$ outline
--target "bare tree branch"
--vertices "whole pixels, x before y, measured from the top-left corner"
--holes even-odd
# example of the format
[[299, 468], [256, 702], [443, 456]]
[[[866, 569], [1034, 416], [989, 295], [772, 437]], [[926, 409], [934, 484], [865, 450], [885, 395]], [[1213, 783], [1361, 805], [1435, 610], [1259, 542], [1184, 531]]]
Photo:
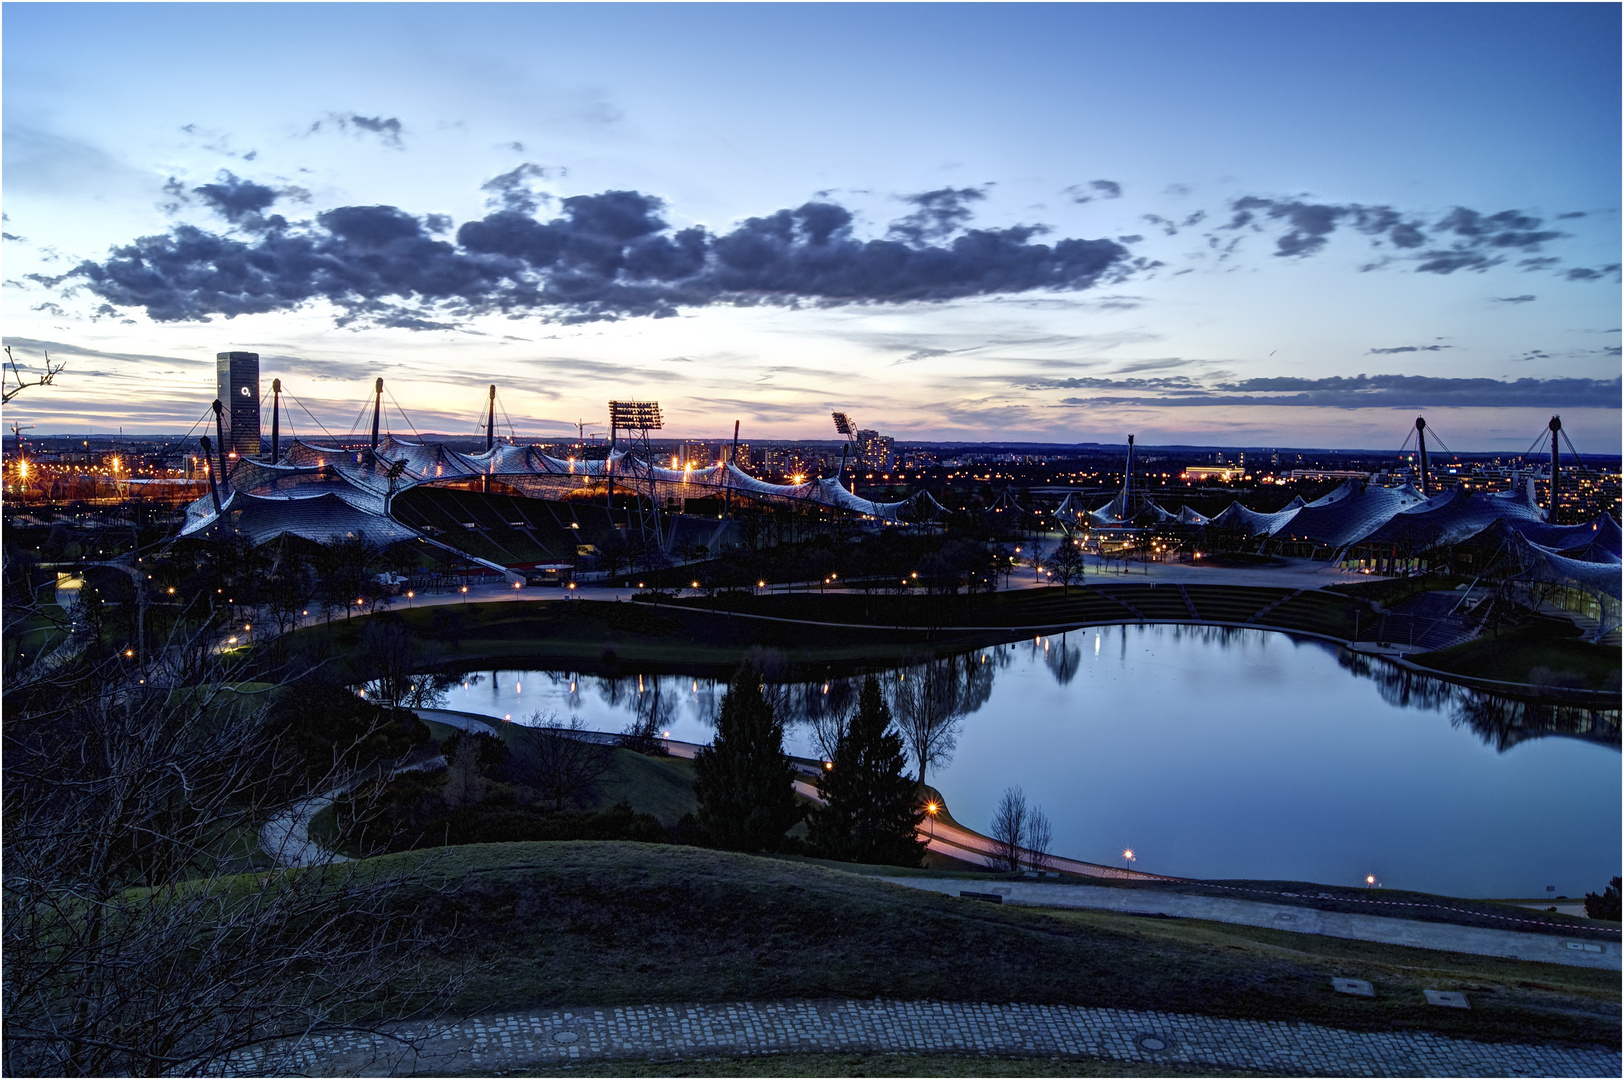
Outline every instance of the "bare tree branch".
[[13, 355], [11, 346], [5, 346], [4, 350], [7, 360], [7, 368], [11, 376], [15, 381], [15, 385], [7, 385], [4, 379], [0, 377], [0, 404], [8, 404], [26, 389], [53, 385], [55, 375], [65, 370], [66, 362], [52, 362], [47, 352], [44, 353], [44, 371], [30, 381], [26, 381]]

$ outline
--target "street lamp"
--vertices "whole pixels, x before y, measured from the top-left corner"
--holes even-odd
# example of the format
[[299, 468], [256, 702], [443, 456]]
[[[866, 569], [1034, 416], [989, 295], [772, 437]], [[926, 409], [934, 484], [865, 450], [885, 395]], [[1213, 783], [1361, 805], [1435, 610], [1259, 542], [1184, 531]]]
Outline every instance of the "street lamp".
[[1130, 847], [1123, 850], [1122, 855], [1125, 864], [1125, 868], [1131, 869], [1131, 864], [1136, 858], [1135, 852]]
[[931, 829], [930, 834], [932, 841], [934, 838], [934, 823], [940, 808], [936, 802], [930, 800], [925, 807], [931, 823]]

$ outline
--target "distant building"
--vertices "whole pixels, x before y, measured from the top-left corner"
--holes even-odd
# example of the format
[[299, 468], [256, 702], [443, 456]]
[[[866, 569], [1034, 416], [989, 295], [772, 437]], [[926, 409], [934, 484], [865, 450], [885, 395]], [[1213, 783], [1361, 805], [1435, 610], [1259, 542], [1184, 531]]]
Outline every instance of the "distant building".
[[1244, 468], [1232, 466], [1188, 466], [1183, 470], [1182, 479], [1189, 481], [1199, 481], [1216, 479], [1226, 483], [1244, 476]]
[[1286, 478], [1293, 480], [1318, 480], [1341, 479], [1369, 480], [1372, 474], [1367, 471], [1349, 470], [1313, 469], [1296, 469], [1287, 471]]
[[863, 429], [856, 432], [857, 446], [860, 464], [870, 469], [882, 471], [891, 469], [895, 457], [894, 439], [871, 429]]
[[260, 451], [259, 354], [233, 351], [217, 353], [217, 395], [224, 408], [225, 451], [241, 457], [258, 456]]

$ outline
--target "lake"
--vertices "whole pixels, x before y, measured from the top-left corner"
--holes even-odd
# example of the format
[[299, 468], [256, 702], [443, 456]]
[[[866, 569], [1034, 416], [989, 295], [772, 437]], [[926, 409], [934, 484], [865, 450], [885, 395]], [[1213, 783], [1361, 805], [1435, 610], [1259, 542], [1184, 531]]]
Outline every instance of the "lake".
[[[1080, 630], [958, 657], [966, 706], [952, 759], [926, 772], [958, 821], [985, 832], [1002, 791], [1015, 783], [1052, 819], [1056, 854], [1119, 866], [1124, 848], [1135, 851], [1139, 871], [1201, 878], [1293, 879], [1350, 886], [1373, 874], [1386, 887], [1479, 897], [1583, 896], [1619, 873], [1621, 780], [1617, 713], [1532, 705], [1476, 694], [1314, 642], [1265, 631], [1132, 624]], [[608, 678], [565, 671], [470, 672], [449, 687], [444, 707], [528, 723], [536, 715], [579, 716], [588, 728], [619, 732], [640, 716], [671, 738], [707, 743], [725, 685], [686, 676], [634, 674]], [[852, 699], [854, 683], [842, 679], [778, 685], [792, 753], [820, 756], [811, 720]], [[904, 669], [883, 674], [890, 683], [907, 677]]]

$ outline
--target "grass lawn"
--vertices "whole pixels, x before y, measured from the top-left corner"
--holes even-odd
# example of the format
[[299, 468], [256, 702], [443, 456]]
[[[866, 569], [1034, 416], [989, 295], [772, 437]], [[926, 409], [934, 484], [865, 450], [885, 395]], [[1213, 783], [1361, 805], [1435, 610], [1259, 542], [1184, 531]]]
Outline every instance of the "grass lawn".
[[[779, 649], [791, 663], [821, 671], [876, 667], [922, 650], [966, 650], [1005, 639], [997, 633], [945, 635], [877, 627], [871, 630], [830, 627], [823, 628], [728, 616], [724, 613], [627, 603], [574, 600], [454, 605], [393, 611], [418, 634], [418, 650], [425, 663], [453, 667], [460, 663], [502, 660], [516, 667], [522, 662], [612, 673], [630, 664], [643, 671], [666, 671], [723, 676], [731, 674], [746, 651], [755, 645]], [[355, 666], [363, 663], [357, 648], [366, 617], [302, 628], [288, 636], [288, 648], [318, 655], [349, 654]], [[456, 640], [435, 639], [430, 620], [436, 610], [459, 613], [464, 625]]]
[[1485, 637], [1438, 651], [1414, 655], [1411, 661], [1434, 669], [1479, 678], [1528, 683], [1577, 686], [1589, 689], [1618, 691], [1620, 686], [1621, 654], [1617, 646], [1605, 646], [1581, 641], [1576, 627], [1564, 620], [1538, 619], [1496, 637]]
[[[996, 906], [903, 888], [823, 865], [664, 845], [572, 842], [481, 845], [387, 856], [361, 865], [385, 871], [427, 862], [430, 887], [403, 887], [401, 901], [453, 933], [444, 961], [470, 973], [453, 1011], [465, 1014], [563, 1005], [867, 997], [1068, 1003], [1265, 1019], [1292, 1019], [1362, 1030], [1419, 1029], [1489, 1040], [1545, 1039], [1617, 1045], [1620, 981], [1617, 973], [1469, 956], [1214, 923]], [[1465, 990], [1473, 1007], [1464, 1012], [1427, 1006], [1420, 991], [1430, 988]], [[1373, 999], [1333, 993], [1333, 975], [1369, 979], [1378, 989]]]
[[845, 1052], [841, 1053], [795, 1053], [726, 1057], [693, 1057], [676, 1060], [615, 1060], [551, 1066], [499, 1073], [509, 1076], [696, 1077], [910, 1077], [931, 1076], [1038, 1077], [1256, 1076], [1265, 1074], [1213, 1067], [1054, 1058], [1019, 1058], [967, 1055]]
[[[667, 826], [674, 825], [685, 814], [698, 811], [693, 788], [695, 774], [692, 760], [673, 757], [655, 757], [614, 746], [610, 751], [614, 761], [609, 771], [597, 780], [589, 798], [573, 809], [592, 811], [606, 810], [624, 799], [637, 812], [650, 814]], [[536, 729], [520, 723], [507, 723], [487, 715], [472, 713], [460, 713], [493, 726], [504, 741], [513, 746], [543, 737]], [[436, 742], [443, 744], [457, 729], [437, 721], [426, 721]]]

